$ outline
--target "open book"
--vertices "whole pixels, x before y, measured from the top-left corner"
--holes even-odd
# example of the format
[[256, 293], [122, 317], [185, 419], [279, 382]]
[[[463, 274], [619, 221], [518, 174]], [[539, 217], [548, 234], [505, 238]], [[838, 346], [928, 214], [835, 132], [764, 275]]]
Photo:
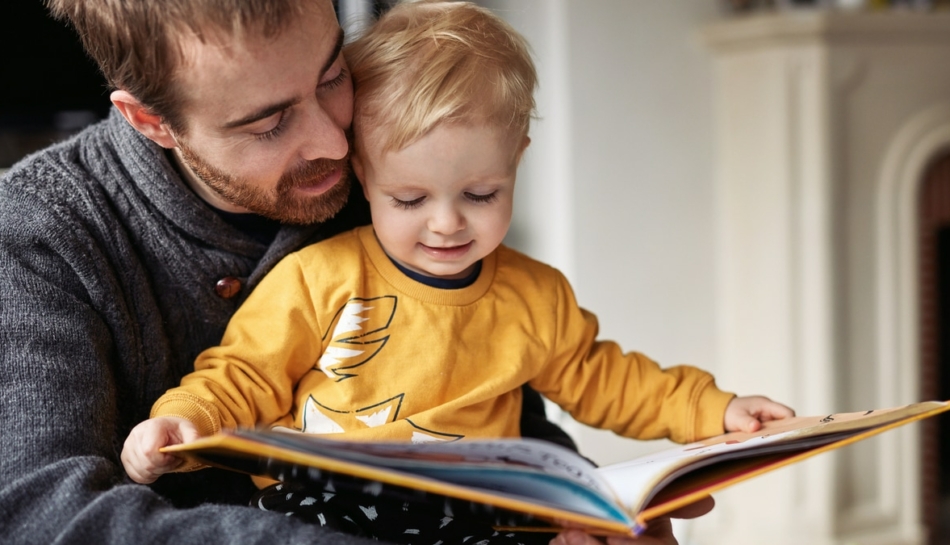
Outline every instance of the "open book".
[[469, 440], [433, 443], [353, 442], [283, 431], [238, 430], [163, 449], [197, 462], [278, 480], [325, 485], [328, 479], [340, 478], [351, 483], [377, 483], [389, 490], [407, 491], [480, 507], [469, 511], [492, 515], [491, 524], [510, 530], [555, 531], [560, 528], [577, 527], [601, 534], [639, 535], [651, 520], [746, 479], [867, 438], [892, 428], [950, 410], [950, 402], [929, 401], [896, 408], [808, 417], [798, 417], [766, 423], [758, 433], [729, 433], [628, 461], [599, 468], [572, 451], [550, 443], [526, 439]]

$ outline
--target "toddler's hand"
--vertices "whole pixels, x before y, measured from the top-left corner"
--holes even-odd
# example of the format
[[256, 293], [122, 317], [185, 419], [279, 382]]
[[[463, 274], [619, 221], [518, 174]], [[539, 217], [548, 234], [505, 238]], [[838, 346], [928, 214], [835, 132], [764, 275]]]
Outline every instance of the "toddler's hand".
[[763, 422], [795, 416], [795, 410], [762, 396], [735, 397], [727, 406], [724, 418], [724, 427], [727, 432], [739, 431], [748, 432], [756, 432], [761, 428]]
[[159, 451], [160, 447], [190, 442], [199, 437], [197, 429], [189, 420], [177, 417], [159, 417], [143, 421], [134, 428], [125, 442], [121, 456], [121, 460], [126, 471], [130, 478], [138, 483], [147, 484], [153, 482], [161, 475], [169, 472], [181, 465], [183, 459]]

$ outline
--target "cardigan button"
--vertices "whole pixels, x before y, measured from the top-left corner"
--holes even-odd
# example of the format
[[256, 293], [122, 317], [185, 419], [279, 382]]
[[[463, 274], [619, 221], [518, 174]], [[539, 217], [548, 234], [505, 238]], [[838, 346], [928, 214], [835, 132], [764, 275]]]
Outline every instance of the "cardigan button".
[[221, 297], [225, 299], [230, 299], [239, 293], [242, 287], [242, 283], [238, 278], [231, 276], [227, 276], [218, 281], [215, 286], [215, 292]]

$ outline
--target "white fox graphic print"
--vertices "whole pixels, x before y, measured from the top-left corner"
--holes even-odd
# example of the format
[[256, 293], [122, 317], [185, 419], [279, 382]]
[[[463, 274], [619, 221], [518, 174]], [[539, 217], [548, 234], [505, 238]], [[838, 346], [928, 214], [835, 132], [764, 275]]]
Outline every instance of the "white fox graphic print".
[[[390, 339], [390, 330], [398, 305], [398, 297], [391, 295], [369, 298], [352, 297], [336, 312], [321, 340], [326, 341], [328, 334], [330, 340], [314, 368], [331, 380], [338, 383], [346, 381], [349, 386], [355, 385], [349, 381], [370, 380], [386, 380], [380, 373], [374, 373], [373, 361], [382, 351]], [[302, 432], [320, 434], [342, 433], [348, 430], [377, 427], [397, 421], [406, 393], [401, 393], [363, 407], [331, 407], [310, 394], [302, 408]], [[417, 425], [407, 418], [406, 422], [412, 427], [411, 436], [405, 438], [415, 442], [452, 441], [462, 439], [460, 435], [443, 433]]]
[[337, 313], [328, 332], [332, 331], [331, 341], [318, 363], [318, 367], [331, 379], [338, 381], [349, 379], [357, 376], [355, 369], [369, 362], [385, 345], [389, 338], [388, 329], [396, 312], [397, 300], [395, 296], [388, 295], [370, 299], [354, 298], [349, 300]]

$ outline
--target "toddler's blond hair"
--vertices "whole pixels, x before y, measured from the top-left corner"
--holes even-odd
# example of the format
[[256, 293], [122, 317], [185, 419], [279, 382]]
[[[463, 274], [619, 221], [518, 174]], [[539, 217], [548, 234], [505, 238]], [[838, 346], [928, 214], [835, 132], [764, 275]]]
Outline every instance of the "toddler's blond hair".
[[535, 107], [533, 93], [537, 83], [537, 76], [526, 41], [508, 24], [490, 11], [468, 2], [416, 1], [400, 3], [386, 13], [359, 38], [343, 49], [355, 86], [354, 130], [357, 152], [361, 152], [367, 138], [375, 139], [383, 152], [401, 149], [423, 136], [440, 123], [483, 123], [526, 136]]

